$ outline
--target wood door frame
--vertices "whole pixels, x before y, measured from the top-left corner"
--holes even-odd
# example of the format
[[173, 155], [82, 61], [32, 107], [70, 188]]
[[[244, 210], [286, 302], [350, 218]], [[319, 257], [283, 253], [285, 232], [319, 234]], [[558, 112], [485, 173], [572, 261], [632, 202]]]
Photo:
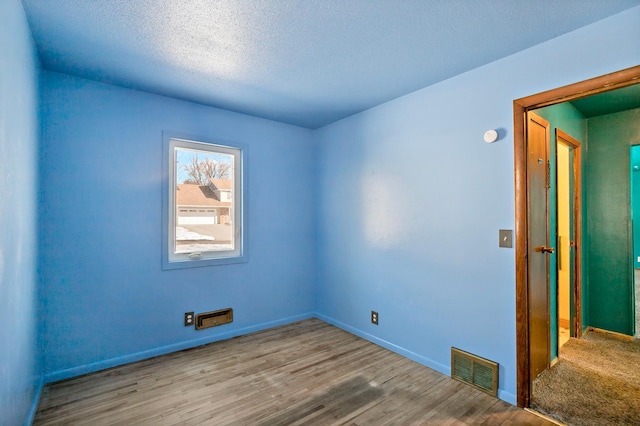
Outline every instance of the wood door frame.
[[[570, 135], [556, 127], [556, 153], [558, 143], [564, 144], [572, 149], [574, 154], [573, 163], [574, 188], [573, 201], [573, 214], [574, 220], [571, 225], [574, 229], [574, 246], [575, 250], [574, 263], [574, 280], [572, 284], [572, 294], [574, 310], [573, 320], [571, 326], [573, 336], [580, 338], [582, 334], [582, 248], [582, 168], [581, 143]], [[557, 161], [557, 152], [556, 154], [556, 163]]]
[[518, 99], [513, 101], [514, 117], [514, 153], [515, 197], [516, 303], [517, 404], [521, 407], [526, 407], [530, 406], [531, 386], [529, 356], [528, 279], [528, 255], [527, 251], [528, 239], [528, 213], [527, 156], [526, 127], [527, 111], [588, 96], [640, 83], [640, 65], [634, 67], [566, 86]]

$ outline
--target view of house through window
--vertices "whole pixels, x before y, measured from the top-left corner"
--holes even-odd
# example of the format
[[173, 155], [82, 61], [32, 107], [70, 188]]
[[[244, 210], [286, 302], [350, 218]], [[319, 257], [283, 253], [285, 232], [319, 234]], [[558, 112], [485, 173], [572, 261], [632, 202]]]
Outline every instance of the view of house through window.
[[232, 210], [233, 188], [233, 156], [230, 155], [176, 148], [176, 224], [175, 239], [176, 243], [175, 252], [180, 253], [207, 252], [217, 250], [234, 250]]
[[235, 200], [239, 187], [237, 177], [240, 150], [229, 147], [172, 139], [171, 143], [172, 181], [170, 187], [170, 208], [173, 212], [169, 222], [170, 232], [170, 261], [193, 260], [233, 256], [239, 254], [239, 217]]

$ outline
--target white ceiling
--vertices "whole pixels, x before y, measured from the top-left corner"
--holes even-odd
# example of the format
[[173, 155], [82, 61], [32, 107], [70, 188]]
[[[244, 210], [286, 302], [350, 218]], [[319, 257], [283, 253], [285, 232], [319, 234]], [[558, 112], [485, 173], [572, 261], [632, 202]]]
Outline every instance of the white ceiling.
[[376, 105], [517, 52], [639, 4], [638, 0], [249, 0], [22, 0], [42, 63], [46, 69], [311, 128], [317, 128]]

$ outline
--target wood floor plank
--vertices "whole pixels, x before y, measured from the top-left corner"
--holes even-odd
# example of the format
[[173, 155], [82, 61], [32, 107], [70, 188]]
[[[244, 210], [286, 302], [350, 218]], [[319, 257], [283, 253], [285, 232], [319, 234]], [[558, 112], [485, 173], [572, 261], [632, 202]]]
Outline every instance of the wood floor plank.
[[34, 426], [67, 425], [244, 425], [438, 425], [513, 424], [552, 425], [544, 420], [387, 350], [316, 319], [305, 321], [110, 369], [45, 386]]

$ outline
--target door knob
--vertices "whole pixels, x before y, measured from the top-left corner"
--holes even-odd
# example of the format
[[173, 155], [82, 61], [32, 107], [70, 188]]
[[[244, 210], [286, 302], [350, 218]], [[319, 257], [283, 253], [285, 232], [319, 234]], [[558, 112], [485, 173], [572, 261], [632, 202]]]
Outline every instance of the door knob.
[[554, 253], [554, 249], [553, 247], [539, 246], [540, 247], [536, 247], [533, 249], [537, 252], [546, 253]]

